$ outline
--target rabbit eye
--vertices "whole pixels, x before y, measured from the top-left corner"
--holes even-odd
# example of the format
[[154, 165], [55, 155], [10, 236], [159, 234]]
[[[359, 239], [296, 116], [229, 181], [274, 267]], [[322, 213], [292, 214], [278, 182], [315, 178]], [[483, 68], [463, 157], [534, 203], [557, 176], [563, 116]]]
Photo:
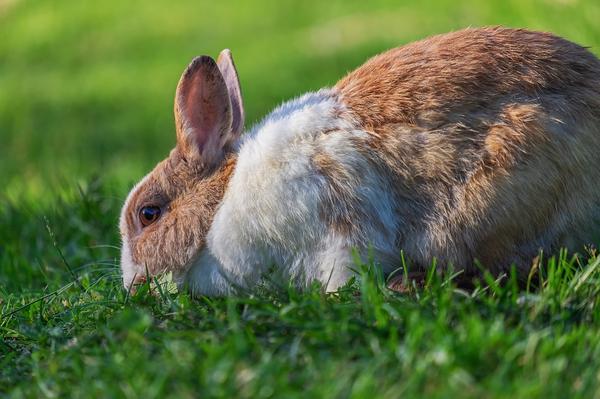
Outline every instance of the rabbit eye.
[[157, 206], [146, 206], [142, 207], [139, 213], [139, 218], [141, 223], [144, 227], [149, 225], [153, 223], [160, 217], [161, 213], [161, 209]]

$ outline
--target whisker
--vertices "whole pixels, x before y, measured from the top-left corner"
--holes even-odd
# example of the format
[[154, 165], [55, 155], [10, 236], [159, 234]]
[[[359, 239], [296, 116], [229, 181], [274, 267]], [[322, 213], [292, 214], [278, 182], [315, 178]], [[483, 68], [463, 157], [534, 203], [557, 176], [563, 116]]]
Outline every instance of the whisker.
[[[96, 261], [94, 262], [89, 262], [73, 269], [75, 271], [80, 271], [95, 265], [100, 266], [111, 266], [114, 268], [118, 268], [119, 264], [111, 262], [105, 261]], [[103, 268], [94, 268], [94, 270], [100, 270]]]
[[121, 247], [115, 245], [107, 244], [99, 244], [97, 245], [90, 246], [87, 248], [93, 249], [104, 248], [108, 248], [112, 249], [121, 250]]

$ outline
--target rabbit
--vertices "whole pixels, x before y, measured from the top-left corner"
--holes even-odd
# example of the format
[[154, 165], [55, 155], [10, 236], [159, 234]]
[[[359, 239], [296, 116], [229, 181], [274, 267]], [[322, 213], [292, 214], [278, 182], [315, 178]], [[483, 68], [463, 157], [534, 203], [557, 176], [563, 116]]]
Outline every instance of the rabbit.
[[224, 296], [255, 288], [269, 271], [301, 288], [317, 280], [328, 291], [336, 291], [354, 275], [356, 256], [370, 259], [387, 275], [399, 267], [404, 256], [413, 272], [426, 272], [434, 258], [438, 269], [477, 273], [481, 264], [496, 275], [515, 267], [520, 276], [527, 273], [539, 252], [549, 253], [563, 247], [579, 249], [593, 242], [600, 206], [600, 169], [596, 163], [600, 146], [600, 61], [585, 48], [549, 33], [499, 27], [471, 28], [427, 38], [377, 55], [333, 85], [283, 103], [244, 135], [244, 109], [238, 76], [230, 50], [223, 50], [216, 61], [206, 55], [195, 58], [181, 76], [176, 90], [174, 107], [177, 143], [169, 155], [133, 188], [125, 202], [120, 219], [123, 285], [129, 290], [149, 277], [171, 271], [175, 281], [194, 295]]

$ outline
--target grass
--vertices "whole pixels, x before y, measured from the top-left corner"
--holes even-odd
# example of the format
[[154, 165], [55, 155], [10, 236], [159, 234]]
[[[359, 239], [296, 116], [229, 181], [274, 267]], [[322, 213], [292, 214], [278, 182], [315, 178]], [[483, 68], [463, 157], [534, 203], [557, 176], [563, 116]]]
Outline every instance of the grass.
[[0, 0], [0, 335], [0, 397], [422, 397], [600, 397], [600, 259], [594, 254], [574, 259], [563, 252], [547, 259], [532, 275], [530, 288], [518, 288], [509, 275], [499, 282], [485, 274], [475, 291], [458, 290], [450, 275], [432, 274], [427, 286], [402, 295], [388, 291], [371, 265], [360, 265], [363, 274], [339, 293], [326, 295], [316, 286], [303, 293], [267, 281], [253, 297], [191, 300], [188, 295], [164, 292], [151, 295], [144, 289], [131, 296], [121, 289], [118, 266], [119, 242], [116, 225], [120, 205], [131, 183], [167, 154], [174, 141], [171, 111], [174, 86], [187, 61], [200, 52], [215, 55], [225, 46], [232, 49], [240, 71], [250, 124], [284, 99], [334, 82], [342, 75], [379, 51], [429, 35], [468, 26], [499, 24], [549, 30], [600, 51], [600, 4], [596, 1], [436, 1], [416, 3], [377, 0], [368, 2], [316, 1], [191, 2], [46, 1]]

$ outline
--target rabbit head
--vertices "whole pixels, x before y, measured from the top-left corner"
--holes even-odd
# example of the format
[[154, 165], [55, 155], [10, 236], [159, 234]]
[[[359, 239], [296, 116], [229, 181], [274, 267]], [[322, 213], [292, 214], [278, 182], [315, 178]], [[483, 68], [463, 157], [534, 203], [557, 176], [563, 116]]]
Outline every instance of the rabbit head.
[[217, 208], [223, 197], [227, 183], [235, 165], [235, 157], [232, 150], [243, 129], [244, 114], [239, 83], [236, 70], [229, 50], [223, 50], [216, 62], [209, 56], [201, 56], [194, 59], [184, 72], [177, 87], [174, 107], [177, 143], [167, 159], [161, 162], [131, 190], [122, 210], [120, 221], [120, 228], [122, 240], [121, 266], [124, 286], [129, 289], [137, 283], [145, 281], [146, 276], [153, 276], [166, 271], [180, 272], [185, 270], [205, 244], [205, 238]]

